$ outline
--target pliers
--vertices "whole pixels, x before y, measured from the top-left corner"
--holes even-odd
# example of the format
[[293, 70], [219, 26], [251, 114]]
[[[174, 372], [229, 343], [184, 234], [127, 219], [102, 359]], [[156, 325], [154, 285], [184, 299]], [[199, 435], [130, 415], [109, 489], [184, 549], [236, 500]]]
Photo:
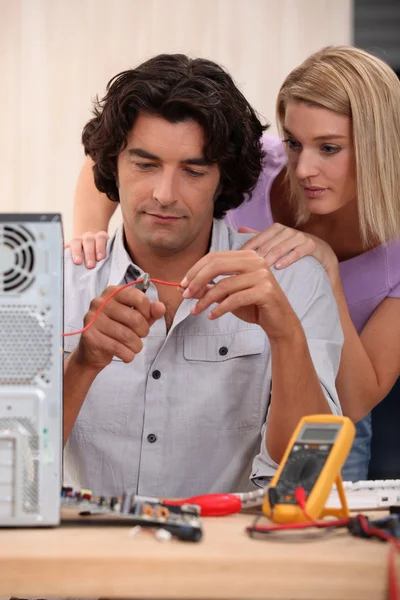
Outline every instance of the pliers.
[[138, 289], [144, 293], [146, 293], [146, 292], [150, 285], [151, 279], [150, 281], [150, 276], [148, 273], [144, 273], [143, 277], [140, 280], [134, 287]]

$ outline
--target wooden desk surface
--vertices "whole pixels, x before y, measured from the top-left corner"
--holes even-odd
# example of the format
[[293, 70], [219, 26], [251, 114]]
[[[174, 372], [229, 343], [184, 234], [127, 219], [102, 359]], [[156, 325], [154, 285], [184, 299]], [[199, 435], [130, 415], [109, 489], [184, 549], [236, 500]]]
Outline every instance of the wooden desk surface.
[[203, 519], [204, 537], [201, 543], [159, 542], [148, 532], [141, 532], [135, 537], [129, 537], [130, 526], [76, 526], [66, 525], [52, 529], [28, 529], [0, 530], [0, 596], [35, 597], [146, 598], [200, 598], [227, 599], [258, 598], [320, 600], [330, 599], [373, 600], [387, 598], [387, 559], [388, 545], [378, 541], [357, 539], [342, 531], [322, 535], [318, 540], [304, 542], [288, 541], [251, 540], [244, 530], [254, 517], [242, 514], [228, 517]]

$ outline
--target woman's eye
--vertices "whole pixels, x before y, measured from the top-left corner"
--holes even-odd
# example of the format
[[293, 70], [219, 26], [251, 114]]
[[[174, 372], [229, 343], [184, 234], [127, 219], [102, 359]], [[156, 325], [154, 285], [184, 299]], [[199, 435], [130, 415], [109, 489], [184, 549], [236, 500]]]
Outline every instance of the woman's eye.
[[301, 148], [301, 147], [300, 143], [295, 140], [291, 138], [288, 138], [282, 141], [287, 144], [288, 148], [292, 150], [297, 150]]
[[329, 154], [333, 154], [338, 152], [340, 151], [340, 147], [335, 146], [328, 144], [324, 144], [323, 146], [322, 144], [321, 150], [325, 153]]

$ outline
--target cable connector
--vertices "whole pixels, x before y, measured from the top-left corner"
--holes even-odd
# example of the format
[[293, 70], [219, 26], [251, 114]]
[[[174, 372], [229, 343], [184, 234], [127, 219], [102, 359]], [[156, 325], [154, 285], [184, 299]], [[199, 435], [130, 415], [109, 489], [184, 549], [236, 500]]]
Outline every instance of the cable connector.
[[295, 498], [297, 503], [304, 512], [306, 509], [306, 493], [303, 487], [296, 487], [294, 492]]

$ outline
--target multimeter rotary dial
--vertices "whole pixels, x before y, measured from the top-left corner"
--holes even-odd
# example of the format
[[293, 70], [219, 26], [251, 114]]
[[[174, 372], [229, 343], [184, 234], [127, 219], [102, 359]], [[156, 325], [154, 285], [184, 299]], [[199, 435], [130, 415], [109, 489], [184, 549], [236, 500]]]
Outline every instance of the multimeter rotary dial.
[[300, 451], [291, 457], [288, 463], [286, 476], [289, 480], [298, 482], [298, 486], [308, 488], [310, 483], [314, 481], [319, 472], [319, 462], [315, 456], [310, 454], [306, 451]]
[[276, 487], [281, 502], [285, 501], [290, 503], [295, 502], [294, 493], [295, 488], [302, 487], [308, 494], [311, 490], [319, 475], [325, 463], [329, 451], [326, 451], [326, 445], [324, 450], [310, 450], [307, 445], [302, 446], [300, 444], [294, 447], [287, 461], [279, 479], [278, 485]]

